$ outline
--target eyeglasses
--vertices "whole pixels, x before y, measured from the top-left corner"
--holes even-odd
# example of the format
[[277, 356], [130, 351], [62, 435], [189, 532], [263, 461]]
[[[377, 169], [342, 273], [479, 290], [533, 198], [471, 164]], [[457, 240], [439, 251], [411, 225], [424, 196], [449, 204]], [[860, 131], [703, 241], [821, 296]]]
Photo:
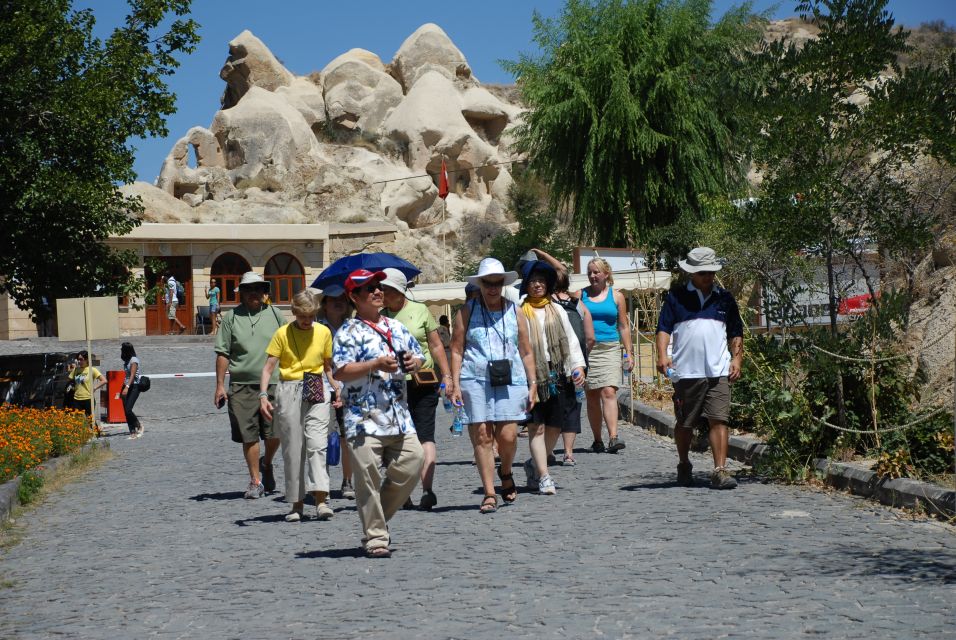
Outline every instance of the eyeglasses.
[[500, 288], [504, 286], [504, 279], [496, 280], [493, 281], [485, 279], [479, 280], [483, 286], [487, 288]]

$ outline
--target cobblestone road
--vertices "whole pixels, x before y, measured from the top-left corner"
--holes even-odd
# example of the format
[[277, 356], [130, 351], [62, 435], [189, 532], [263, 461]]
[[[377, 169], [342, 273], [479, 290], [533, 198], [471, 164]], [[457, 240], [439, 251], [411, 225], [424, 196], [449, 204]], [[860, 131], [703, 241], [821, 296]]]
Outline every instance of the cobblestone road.
[[[287, 508], [278, 494], [254, 502], [241, 499], [245, 481], [239, 447], [230, 442], [226, 415], [211, 408], [214, 379], [158, 380], [138, 404], [147, 432], [142, 440], [126, 440], [124, 427], [110, 428], [113, 457], [106, 465], [53, 496], [27, 517], [23, 541], [0, 558], [0, 638], [399, 638], [760, 637], [956, 637], [956, 537], [947, 525], [907, 520], [895, 512], [856, 498], [748, 480], [729, 493], [674, 485], [675, 453], [671, 443], [627, 425], [622, 429], [629, 447], [620, 456], [585, 453], [590, 437], [581, 437], [577, 468], [554, 468], [559, 491], [555, 498], [522, 493], [518, 501], [490, 516], [477, 513], [481, 494], [467, 439], [451, 439], [443, 413], [436, 488], [440, 505], [431, 513], [402, 511], [391, 521], [395, 554], [391, 560], [366, 560], [359, 552], [360, 527], [353, 502], [336, 498], [334, 520], [288, 524], [281, 519]], [[137, 347], [147, 373], [212, 371], [211, 345], [171, 341], [150, 340]], [[103, 369], [118, 369], [118, 343], [98, 343], [94, 351], [107, 354]], [[30, 351], [26, 344], [6, 343], [0, 352]], [[696, 465], [702, 480], [709, 465], [698, 455]]]

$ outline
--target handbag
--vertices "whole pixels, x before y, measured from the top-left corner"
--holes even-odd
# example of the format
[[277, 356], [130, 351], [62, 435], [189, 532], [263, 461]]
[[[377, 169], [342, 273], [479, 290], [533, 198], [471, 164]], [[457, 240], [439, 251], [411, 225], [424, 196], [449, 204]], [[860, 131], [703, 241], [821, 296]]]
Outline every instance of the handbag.
[[487, 366], [488, 372], [488, 379], [492, 387], [507, 386], [512, 384], [512, 370], [510, 360], [504, 359], [494, 360], [489, 361]]
[[440, 382], [434, 369], [428, 368], [424, 368], [416, 371], [411, 374], [415, 383], [420, 386], [431, 385], [435, 385]]
[[328, 443], [326, 455], [326, 461], [328, 465], [335, 466], [339, 464], [341, 457], [341, 445], [339, 432], [336, 430], [330, 430], [328, 438]]
[[147, 376], [140, 376], [137, 385], [140, 392], [144, 392], [148, 391], [151, 387], [151, 379]]
[[305, 400], [313, 404], [325, 403], [323, 375], [309, 372], [303, 373], [303, 396]]

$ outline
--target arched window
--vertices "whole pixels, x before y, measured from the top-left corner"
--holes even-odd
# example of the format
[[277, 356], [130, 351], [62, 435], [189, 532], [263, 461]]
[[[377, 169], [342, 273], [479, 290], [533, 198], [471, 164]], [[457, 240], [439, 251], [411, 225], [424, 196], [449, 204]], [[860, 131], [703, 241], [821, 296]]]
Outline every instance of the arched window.
[[292, 255], [285, 253], [275, 254], [265, 265], [265, 279], [271, 283], [271, 300], [275, 303], [291, 303], [293, 296], [299, 291], [305, 288], [304, 270], [300, 262]]
[[224, 253], [214, 260], [211, 270], [211, 277], [216, 279], [221, 292], [221, 302], [228, 304], [238, 304], [238, 293], [235, 291], [243, 273], [251, 271], [249, 263], [239, 255], [234, 253]]

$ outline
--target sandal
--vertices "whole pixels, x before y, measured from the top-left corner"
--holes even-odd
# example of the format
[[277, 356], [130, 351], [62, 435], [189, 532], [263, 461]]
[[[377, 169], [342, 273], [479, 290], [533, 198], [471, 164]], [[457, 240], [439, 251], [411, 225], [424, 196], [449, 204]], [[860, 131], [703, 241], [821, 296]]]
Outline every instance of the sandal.
[[498, 475], [502, 482], [501, 488], [502, 498], [506, 503], [514, 503], [518, 496], [517, 488], [513, 478], [513, 473], [506, 474], [502, 474], [499, 466]]
[[390, 549], [386, 547], [376, 547], [378, 548], [367, 549], [365, 553], [367, 558], [390, 558], [392, 553]]
[[496, 513], [497, 509], [497, 495], [486, 495], [483, 500], [479, 508], [479, 511], [484, 514]]

